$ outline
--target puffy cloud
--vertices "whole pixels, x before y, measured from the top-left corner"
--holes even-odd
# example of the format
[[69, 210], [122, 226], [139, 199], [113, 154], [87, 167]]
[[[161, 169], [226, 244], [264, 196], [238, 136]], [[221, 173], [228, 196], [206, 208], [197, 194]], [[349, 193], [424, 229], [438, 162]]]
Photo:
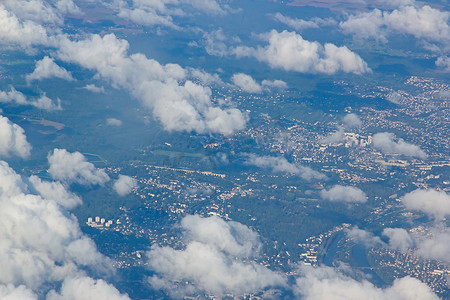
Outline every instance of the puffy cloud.
[[107, 118], [106, 120], [106, 124], [109, 126], [115, 126], [119, 127], [122, 126], [123, 122], [121, 120], [114, 118]]
[[[263, 266], [252, 261], [243, 261], [244, 257], [256, 255], [260, 245], [256, 234], [245, 226], [236, 222], [226, 222], [217, 217], [203, 218], [196, 216], [188, 216], [182, 221], [181, 226], [185, 230], [188, 242], [185, 249], [177, 250], [167, 247], [152, 246], [151, 250], [147, 253], [149, 267], [158, 274], [148, 279], [150, 283], [154, 288], [167, 290], [172, 296], [179, 297], [204, 292], [211, 295], [220, 296], [230, 293], [237, 295], [255, 292], [270, 286], [282, 286], [286, 284], [285, 278], [281, 275], [270, 270]], [[179, 282], [189, 282], [185, 285]]]
[[55, 43], [54, 39], [50, 37], [46, 29], [41, 25], [29, 20], [25, 21], [21, 21], [16, 15], [6, 9], [4, 5], [0, 4], [0, 44], [4, 45], [9, 47], [15, 45], [19, 46], [25, 49], [30, 49], [36, 45], [54, 45]]
[[358, 228], [358, 226], [355, 226], [349, 229], [346, 229], [346, 233], [348, 237], [355, 241], [355, 242], [364, 244], [367, 247], [376, 247], [385, 246], [385, 244], [380, 238], [376, 236], [372, 233], [368, 231]]
[[53, 179], [59, 180], [70, 183], [75, 182], [86, 185], [95, 185], [97, 184], [102, 185], [111, 179], [109, 177], [104, 170], [95, 168], [93, 164], [87, 161], [85, 157], [79, 152], [75, 152], [71, 153], [64, 149], [54, 149], [48, 156], [50, 167], [48, 170]]
[[11, 284], [5, 285], [0, 284], [0, 299], [7, 300], [36, 300], [38, 299], [37, 295], [33, 293], [33, 292], [25, 287], [26, 286], [21, 285], [17, 287]]
[[190, 72], [190, 76], [198, 80], [204, 85], [218, 84], [219, 85], [225, 85], [223, 81], [221, 79], [218, 74], [210, 74], [203, 70], [192, 68], [188, 68], [189, 72]]
[[70, 192], [59, 182], [53, 182], [43, 181], [37, 176], [34, 175], [29, 178], [29, 180], [33, 187], [39, 194], [42, 198], [52, 200], [62, 205], [67, 209], [71, 209], [81, 204], [82, 204], [82, 200], [76, 195]]
[[414, 240], [406, 230], [401, 228], [385, 228], [382, 233], [385, 236], [389, 238], [389, 248], [397, 249], [402, 251], [406, 251], [408, 249], [412, 248], [414, 245]]
[[[44, 292], [48, 284], [60, 282], [66, 278], [83, 273], [80, 268], [88, 267], [103, 272], [112, 272], [111, 262], [97, 251], [95, 244], [81, 232], [76, 218], [55, 201], [27, 193], [28, 188], [19, 175], [4, 162], [0, 161], [0, 264], [2, 268], [0, 275], [0, 284], [17, 286], [24, 285], [35, 292]], [[4, 288], [0, 288], [0, 293], [4, 292]]]
[[448, 24], [450, 13], [446, 11], [441, 11], [427, 5], [417, 8], [413, 6], [404, 6], [391, 12], [374, 9], [373, 11], [351, 16], [345, 22], [341, 22], [340, 26], [345, 33], [353, 34], [357, 37], [362, 38], [373, 38], [385, 41], [388, 34], [394, 32], [411, 35], [416, 38], [441, 43], [445, 45], [449, 45], [450, 39], [450, 27]]
[[306, 300], [338, 300], [342, 299], [353, 300], [365, 299], [370, 300], [435, 300], [439, 299], [426, 284], [417, 279], [410, 277], [405, 277], [396, 279], [391, 286], [384, 288], [378, 288], [365, 279], [358, 281], [339, 273], [333, 269], [328, 267], [318, 267], [316, 268], [304, 266], [300, 268], [301, 276], [297, 278], [294, 292]]
[[237, 73], [232, 76], [232, 81], [234, 84], [245, 92], [252, 93], [261, 93], [263, 89], [262, 89], [261, 85], [260, 85], [249, 75], [241, 73]]
[[115, 7], [118, 11], [118, 16], [129, 20], [137, 24], [148, 26], [166, 26], [178, 30], [182, 30], [182, 28], [174, 24], [173, 17], [176, 16], [180, 17], [186, 15], [186, 13], [183, 9], [183, 5], [188, 6], [196, 10], [212, 15], [222, 15], [226, 14], [226, 9], [220, 5], [217, 1], [213, 0], [159, 0], [155, 1], [143, 0], [134, 0], [130, 6], [124, 1], [115, 1]]
[[340, 126], [338, 126], [337, 129], [337, 131], [326, 137], [320, 140], [320, 143], [323, 144], [332, 144], [339, 143], [343, 141], [345, 137], [344, 133], [344, 127]]
[[345, 115], [342, 121], [343, 121], [345, 128], [356, 128], [361, 126], [362, 124], [362, 122], [358, 116], [359, 115], [357, 115], [353, 113], [348, 113], [350, 114]]
[[438, 67], [442, 69], [446, 72], [450, 72], [450, 56], [442, 56], [438, 58], [435, 63], [437, 67]]
[[74, 80], [70, 72], [63, 68], [59, 66], [55, 63], [54, 59], [46, 56], [41, 60], [37, 61], [35, 69], [32, 73], [27, 75], [26, 78], [27, 81], [47, 79], [48, 78], [55, 77], [71, 81]]
[[421, 234], [415, 238], [416, 247], [415, 254], [423, 258], [436, 260], [447, 263], [450, 263], [450, 227], [436, 226], [424, 234]]
[[276, 173], [286, 173], [296, 175], [306, 180], [319, 179], [326, 179], [325, 175], [322, 174], [308, 167], [295, 164], [289, 162], [283, 157], [262, 156], [258, 156], [253, 154], [248, 154], [245, 163], [247, 165], [251, 165], [256, 166], [262, 168], [269, 169]]
[[109, 81], [114, 85], [128, 89], [131, 93], [141, 101], [143, 105], [152, 111], [155, 118], [161, 122], [166, 130], [189, 131], [195, 131], [200, 133], [215, 132], [227, 135], [244, 128], [246, 123], [246, 116], [240, 110], [233, 108], [222, 109], [211, 102], [211, 90], [186, 79], [187, 71], [175, 64], [160, 65], [157, 61], [148, 58], [141, 54], [127, 55], [128, 46], [127, 41], [118, 39], [112, 34], [102, 36], [94, 35], [87, 39], [76, 42], [66, 40], [60, 44], [59, 57], [64, 60], [77, 63], [86, 68], [97, 71], [100, 76]]
[[46, 300], [80, 300], [97, 299], [120, 300], [129, 300], [128, 295], [123, 295], [113, 286], [101, 279], [95, 280], [89, 277], [79, 277], [69, 278], [65, 280], [62, 285], [61, 290], [59, 293], [53, 290], [47, 295]]
[[404, 195], [401, 199], [402, 202], [408, 210], [420, 211], [428, 215], [433, 217], [437, 220], [440, 220], [449, 215], [450, 215], [450, 196], [446, 192], [442, 191], [438, 191], [431, 189], [424, 190], [418, 189]]
[[25, 135], [23, 128], [13, 123], [6, 117], [0, 115], [0, 157], [8, 157], [14, 155], [24, 158], [30, 157], [31, 146], [28, 142]]
[[13, 103], [19, 105], [28, 105], [33, 106], [40, 109], [52, 111], [53, 110], [62, 110], [61, 104], [61, 100], [58, 98], [55, 104], [53, 100], [48, 97], [43, 93], [40, 97], [33, 100], [29, 100], [24, 94], [18, 91], [13, 87], [11, 86], [9, 92], [4, 91], [0, 91], [0, 103]]
[[233, 53], [239, 57], [254, 57], [260, 61], [268, 63], [271, 68], [280, 68], [288, 71], [292, 71], [304, 73], [317, 73], [334, 74], [340, 71], [348, 73], [361, 74], [371, 71], [362, 58], [344, 46], [340, 47], [329, 43], [322, 45], [317, 42], [311, 42], [303, 39], [302, 36], [294, 32], [284, 31], [280, 33], [275, 30], [264, 35], [269, 44], [267, 46], [254, 48], [241, 46], [233, 49]]
[[296, 30], [297, 31], [301, 31], [305, 29], [314, 28], [318, 28], [322, 26], [332, 26], [337, 24], [335, 20], [331, 19], [328, 19], [314, 18], [308, 21], [302, 19], [292, 18], [285, 16], [280, 13], [276, 13], [273, 17], [274, 17], [274, 19]]
[[398, 139], [398, 142], [394, 141], [395, 137], [394, 133], [385, 132], [381, 132], [383, 133], [378, 133], [373, 136], [372, 144], [374, 148], [375, 148], [386, 154], [399, 154], [407, 156], [416, 157], [423, 159], [427, 159], [427, 154], [417, 146], [406, 142], [402, 138]]
[[287, 83], [281, 80], [264, 80], [261, 82], [262, 86], [263, 86], [269, 89], [286, 89], [287, 87]]
[[105, 90], [103, 86], [99, 87], [95, 86], [97, 85], [91, 84], [89, 84], [84, 87], [84, 89], [85, 89], [92, 92], [97, 93], [105, 93]]
[[130, 193], [133, 189], [133, 188], [137, 187], [137, 180], [131, 177], [124, 175], [119, 175], [119, 177], [114, 183], [113, 187], [115, 191], [116, 191], [118, 195], [123, 196]]
[[361, 203], [367, 201], [367, 196], [363, 191], [358, 188], [350, 186], [335, 185], [329, 190], [322, 190], [320, 193], [321, 198], [327, 200], [334, 202], [357, 202]]

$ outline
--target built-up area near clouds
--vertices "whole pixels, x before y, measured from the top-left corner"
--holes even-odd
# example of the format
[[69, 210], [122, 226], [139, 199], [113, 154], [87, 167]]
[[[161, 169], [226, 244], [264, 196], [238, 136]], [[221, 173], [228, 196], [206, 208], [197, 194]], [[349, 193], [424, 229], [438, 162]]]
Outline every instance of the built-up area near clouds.
[[[52, 0], [5, 0], [0, 3], [0, 47], [37, 57], [34, 70], [24, 75], [19, 87], [12, 85], [0, 92], [0, 103], [35, 108], [56, 113], [65, 109], [65, 99], [49, 98], [43, 90], [36, 96], [27, 95], [27, 88], [53, 77], [77, 85], [78, 78], [62, 65], [91, 70], [96, 80], [81, 88], [96, 93], [105, 93], [112, 89], [126, 92], [157, 120], [165, 131], [190, 134], [230, 136], [247, 128], [249, 114], [234, 104], [239, 99], [227, 99], [228, 103], [214, 99], [210, 84], [219, 84], [252, 94], [289, 89], [289, 83], [268, 74], [266, 79], [257, 79], [237, 70], [229, 79], [186, 65], [160, 61], [130, 49], [130, 41], [112, 31], [97, 33], [87, 26], [74, 33], [66, 30], [66, 17], [88, 19], [82, 8], [92, 2], [123, 21], [149, 28], [158, 28], [163, 36], [165, 30], [199, 32], [193, 47], [203, 47], [210, 56], [232, 59], [238, 64], [242, 58], [251, 59], [278, 71], [325, 76], [343, 73], [361, 77], [374, 72], [369, 63], [349, 46], [306, 39], [302, 35], [303, 29], [333, 26], [357, 40], [374, 40], [379, 43], [387, 43], [397, 34], [414, 37], [422, 47], [436, 57], [435, 67], [438, 72], [450, 72], [450, 39], [449, 12], [416, 1], [367, 1], [367, 6], [359, 12], [343, 12], [340, 19], [323, 18], [295, 19], [276, 12], [266, 17], [288, 27], [283, 30], [274, 29], [264, 32], [254, 32], [252, 45], [248, 45], [213, 24], [204, 28], [183, 27], [182, 19], [194, 13], [199, 19], [204, 15], [221, 16], [240, 13], [239, 1], [193, 0], [124, 1]], [[106, 185], [115, 191], [116, 198], [125, 196], [138, 186], [137, 180], [122, 173], [115, 177], [90, 162], [76, 149], [67, 150], [63, 144], [38, 159], [47, 160], [49, 179], [22, 175], [19, 169], [14, 170], [8, 163], [10, 158], [28, 160], [36, 153], [33, 145], [28, 142], [26, 130], [0, 114], [0, 293], [0, 299], [130, 299], [110, 282], [117, 282], [113, 261], [101, 253], [92, 239], [80, 229], [79, 221], [70, 211], [83, 204], [83, 199], [71, 190], [74, 184], [89, 188]], [[356, 280], [349, 276], [345, 265], [334, 268], [303, 266], [293, 261], [293, 278], [254, 261], [261, 253], [261, 237], [251, 227], [214, 216], [187, 215], [179, 221], [185, 247], [181, 249], [149, 244], [145, 264], [154, 273], [145, 280], [151, 288], [166, 291], [169, 296], [179, 298], [205, 293], [212, 296], [243, 295], [266, 289], [289, 289], [292, 297], [303, 299], [439, 299], [427, 285], [409, 276], [396, 279], [393, 284], [384, 288], [377, 287], [366, 279]], [[444, 221], [450, 214], [450, 197], [447, 192], [428, 189], [418, 189], [399, 197], [406, 210], [424, 213], [434, 220], [432, 235], [412, 236], [403, 228], [384, 228], [381, 237], [355, 226], [345, 230], [348, 237], [366, 244], [406, 251], [410, 248], [418, 256], [450, 263], [450, 230]], [[327, 184], [327, 177], [318, 170], [290, 161], [286, 157], [243, 153], [241, 157], [244, 165], [276, 174], [286, 174], [302, 180], [324, 183], [319, 196], [326, 201], [357, 205], [368, 201], [365, 192], [358, 187]], [[394, 132], [374, 132], [372, 146], [383, 153], [425, 159], [429, 155], [419, 146], [397, 137]], [[334, 134], [324, 138], [320, 143], [331, 144], [344, 140], [344, 129], [361, 127], [362, 122], [356, 113], [346, 115]], [[122, 120], [109, 117], [104, 123], [112, 128], [121, 128]]]

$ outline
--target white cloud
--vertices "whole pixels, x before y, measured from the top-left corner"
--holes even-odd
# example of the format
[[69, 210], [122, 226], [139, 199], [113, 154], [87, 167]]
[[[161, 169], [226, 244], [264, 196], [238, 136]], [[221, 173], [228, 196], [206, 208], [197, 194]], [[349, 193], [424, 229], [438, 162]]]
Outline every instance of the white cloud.
[[266, 88], [269, 89], [280, 89], [282, 90], [287, 88], [287, 83], [281, 80], [263, 80], [261, 84]]
[[440, 299], [432, 292], [431, 288], [417, 279], [410, 277], [405, 277], [396, 279], [391, 286], [384, 288], [378, 288], [365, 279], [358, 281], [339, 273], [333, 269], [328, 267], [314, 267], [301, 266], [300, 271], [302, 276], [297, 278], [294, 292], [305, 300], [339, 300], [343, 299], [350, 300], [358, 300], [362, 299], [369, 300], [436, 300]]
[[231, 79], [234, 84], [245, 92], [252, 93], [261, 93], [263, 89], [262, 88], [251, 76], [243, 73], [237, 73], [233, 75]]
[[[0, 285], [24, 285], [34, 292], [44, 292], [49, 284], [57, 283], [71, 276], [82, 274], [81, 268], [87, 267], [100, 272], [112, 272], [111, 262], [97, 251], [95, 244], [81, 232], [76, 218], [55, 201], [27, 193], [28, 188], [19, 175], [4, 162], [0, 161], [0, 264], [2, 268], [0, 275]], [[21, 289], [21, 293], [27, 290]]]
[[416, 247], [415, 254], [423, 258], [436, 260], [447, 263], [450, 263], [450, 227], [436, 226], [430, 229], [429, 231], [422, 235], [417, 236], [415, 239]]
[[24, 158], [30, 157], [31, 146], [28, 142], [25, 135], [23, 128], [13, 123], [6, 117], [0, 115], [0, 157], [8, 157], [14, 155]]
[[330, 135], [320, 140], [320, 143], [323, 144], [334, 144], [339, 143], [343, 141], [345, 137], [344, 133], [344, 127], [340, 126], [338, 126], [336, 131]]
[[49, 35], [47, 31], [43, 26], [32, 21], [22, 21], [14, 14], [6, 9], [5, 6], [0, 4], [0, 44], [9, 47], [16, 45], [26, 49], [30, 49], [34, 46], [39, 45], [49, 45], [54, 44], [54, 40]]
[[192, 77], [198, 80], [204, 85], [210, 85], [214, 84], [221, 85], [221, 86], [225, 85], [223, 81], [221, 79], [218, 74], [210, 74], [203, 70], [192, 68], [188, 68], [191, 77]]
[[401, 228], [385, 228], [382, 233], [385, 236], [389, 238], [389, 248], [396, 249], [403, 251], [405, 251], [411, 248], [413, 248], [414, 244], [414, 240], [406, 230]]
[[442, 191], [438, 191], [431, 189], [424, 190], [418, 189], [404, 195], [401, 200], [405, 207], [409, 210], [419, 211], [425, 213], [430, 216], [434, 217], [436, 220], [440, 220], [449, 215], [450, 215], [450, 196], [446, 192]]
[[47, 295], [46, 300], [92, 300], [96, 299], [101, 300], [105, 299], [112, 300], [129, 300], [130, 298], [126, 295], [122, 294], [113, 286], [101, 279], [95, 280], [89, 277], [79, 277], [69, 278], [65, 280], [62, 285], [61, 290], [59, 293], [53, 290]]
[[292, 18], [285, 16], [278, 12], [273, 16], [275, 20], [276, 20], [296, 30], [297, 31], [301, 31], [305, 29], [314, 28], [318, 28], [322, 26], [332, 26], [337, 24], [336, 20], [330, 19], [312, 18], [311, 20], [307, 21], [302, 19]]
[[173, 17], [181, 17], [187, 15], [183, 8], [190, 7], [197, 11], [212, 15], [222, 15], [226, 14], [228, 9], [221, 6], [216, 0], [155, 0], [134, 0], [131, 5], [124, 1], [115, 1], [115, 7], [118, 11], [118, 16], [131, 21], [137, 24], [148, 26], [166, 26], [177, 30], [181, 30], [183, 29], [174, 23]]
[[70, 72], [63, 68], [59, 66], [55, 63], [54, 59], [46, 56], [41, 60], [37, 61], [35, 69], [31, 74], [26, 75], [26, 80], [29, 81], [36, 80], [40, 80], [54, 77], [64, 79], [70, 81], [74, 80]]
[[114, 118], [107, 118], [106, 120], [106, 124], [109, 126], [114, 126], [118, 127], [122, 126], [123, 122], [121, 120]]
[[348, 237], [355, 241], [355, 242], [364, 244], [367, 247], [378, 247], [382, 246], [382, 247], [386, 246], [385, 244], [379, 237], [368, 231], [358, 228], [358, 226], [354, 226], [354, 227], [345, 230]]
[[53, 110], [62, 110], [61, 104], [61, 100], [58, 98], [55, 104], [53, 100], [48, 97], [43, 93], [40, 97], [33, 100], [28, 100], [26, 96], [22, 93], [18, 91], [13, 87], [11, 86], [9, 92], [4, 91], [0, 91], [0, 103], [13, 103], [19, 105], [26, 105], [33, 106], [40, 109], [52, 111]]
[[35, 294], [30, 290], [25, 287], [26, 286], [21, 285], [17, 287], [11, 284], [5, 285], [0, 284], [0, 299], [5, 300], [38, 300], [38, 298], [36, 294]]
[[397, 137], [392, 133], [387, 132], [378, 133], [373, 136], [372, 145], [377, 149], [386, 154], [399, 154], [407, 156], [416, 157], [423, 159], [427, 159], [427, 154], [417, 146], [406, 142], [403, 139], [399, 138], [397, 142], [393, 140]]
[[37, 176], [34, 175], [29, 178], [30, 182], [42, 198], [52, 200], [62, 205], [67, 209], [71, 209], [81, 204], [82, 204], [82, 200], [76, 195], [70, 192], [59, 182], [53, 182], [43, 181]]
[[350, 186], [335, 185], [329, 190], [322, 190], [320, 193], [321, 198], [327, 200], [334, 202], [362, 203], [367, 201], [367, 196], [363, 191], [358, 188]]
[[102, 37], [94, 35], [87, 39], [76, 42], [66, 41], [62, 42], [58, 57], [66, 61], [77, 63], [86, 68], [97, 71], [100, 76], [109, 81], [114, 85], [125, 88], [141, 101], [144, 106], [152, 111], [154, 117], [160, 121], [166, 130], [187, 131], [195, 131], [200, 133], [215, 132], [227, 135], [244, 128], [246, 121], [246, 116], [236, 108], [221, 108], [212, 104], [211, 99], [211, 90], [186, 79], [187, 71], [175, 64], [160, 65], [157, 61], [150, 59], [139, 53], [128, 56], [127, 51], [129, 46], [127, 41], [117, 39], [113, 33]]
[[289, 162], [283, 157], [262, 156], [258, 156], [253, 154], [249, 154], [244, 164], [256, 166], [265, 169], [269, 169], [273, 172], [278, 173], [284, 173], [296, 175], [306, 180], [319, 179], [325, 179], [326, 177], [322, 174], [308, 167], [295, 164]]
[[181, 225], [186, 232], [188, 242], [185, 249], [177, 250], [167, 247], [152, 246], [151, 250], [147, 253], [149, 266], [157, 275], [149, 278], [150, 284], [156, 289], [164, 289], [173, 296], [180, 297], [204, 292], [210, 295], [221, 296], [230, 293], [237, 295], [255, 292], [270, 286], [282, 286], [286, 284], [285, 278], [280, 274], [274, 272], [261, 265], [251, 261], [243, 261], [244, 257], [257, 255], [260, 245], [256, 234], [245, 226], [236, 222], [226, 222], [217, 217], [203, 218], [196, 216], [186, 216]]
[[86, 185], [95, 185], [97, 184], [102, 185], [111, 179], [109, 177], [103, 169], [98, 169], [91, 163], [79, 152], [75, 152], [71, 153], [64, 149], [54, 149], [48, 156], [50, 167], [48, 170], [53, 179], [60, 180], [69, 183], [75, 182]]
[[130, 193], [133, 189], [133, 188], [137, 187], [137, 180], [131, 177], [124, 175], [119, 175], [119, 177], [114, 183], [113, 187], [115, 191], [116, 191], [118, 195], [123, 196]]
[[97, 93], [105, 93], [105, 90], [103, 86], [99, 87], [95, 86], [97, 85], [92, 84], [88, 84], [83, 88], [85, 89], [92, 92]]
[[254, 48], [248, 47], [236, 47], [232, 51], [237, 57], [254, 57], [260, 61], [265, 62], [272, 68], [280, 68], [288, 71], [292, 71], [304, 73], [317, 73], [334, 74], [340, 71], [348, 73], [361, 74], [371, 72], [366, 63], [356, 54], [344, 46], [338, 47], [333, 44], [328, 43], [323, 45], [317, 42], [311, 42], [303, 39], [302, 36], [294, 32], [284, 31], [280, 33], [273, 29], [272, 31], [264, 35], [269, 44], [267, 46]]
[[350, 114], [345, 115], [342, 121], [343, 121], [345, 129], [346, 128], [356, 128], [361, 126], [362, 124], [362, 122], [358, 116], [359, 115], [357, 115], [353, 113], [348, 113]]
[[446, 11], [441, 11], [426, 5], [418, 8], [413, 6], [404, 6], [391, 12], [375, 9], [370, 12], [366, 12], [351, 16], [345, 22], [341, 22], [340, 26], [345, 33], [352, 34], [359, 38], [373, 38], [383, 41], [387, 41], [386, 36], [392, 33], [408, 34], [418, 39], [441, 43], [448, 46], [450, 42], [450, 27], [448, 24], [450, 13]]
[[440, 68], [446, 72], [450, 72], [450, 56], [439, 56], [435, 63], [436, 65], [436, 66]]

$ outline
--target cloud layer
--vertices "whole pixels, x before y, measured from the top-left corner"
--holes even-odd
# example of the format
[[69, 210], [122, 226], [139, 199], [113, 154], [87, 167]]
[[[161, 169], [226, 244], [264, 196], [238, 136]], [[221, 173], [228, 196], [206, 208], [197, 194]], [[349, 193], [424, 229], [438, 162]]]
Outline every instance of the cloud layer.
[[334, 202], [362, 203], [367, 201], [367, 196], [363, 191], [358, 188], [350, 186], [335, 185], [329, 190], [322, 190], [320, 193], [321, 198], [327, 200]]

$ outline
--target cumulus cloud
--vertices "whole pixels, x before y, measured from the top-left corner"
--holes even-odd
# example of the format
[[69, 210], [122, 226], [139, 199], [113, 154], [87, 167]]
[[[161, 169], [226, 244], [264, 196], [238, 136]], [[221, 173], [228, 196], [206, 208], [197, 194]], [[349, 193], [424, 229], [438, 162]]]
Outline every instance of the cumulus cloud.
[[415, 254], [423, 258], [436, 260], [448, 263], [450, 263], [450, 228], [441, 226], [435, 226], [427, 232], [423, 234], [419, 234], [415, 239], [416, 247]]
[[345, 33], [352, 34], [359, 38], [374, 38], [383, 41], [387, 41], [387, 35], [393, 33], [408, 34], [418, 39], [441, 43], [445, 45], [449, 45], [450, 39], [450, 27], [448, 24], [450, 13], [446, 11], [441, 11], [426, 5], [418, 8], [414, 6], [404, 6], [390, 12], [377, 9], [351, 16], [345, 21], [340, 23], [340, 27]]
[[437, 220], [440, 220], [449, 215], [450, 215], [450, 196], [446, 192], [429, 189], [426, 190], [418, 189], [404, 195], [401, 200], [405, 207], [409, 210], [419, 211], [431, 216]]
[[103, 86], [99, 87], [95, 86], [97, 85], [92, 84], [88, 84], [84, 87], [83, 88], [85, 89], [92, 92], [97, 93], [105, 93], [105, 90]]
[[329, 190], [322, 190], [320, 193], [321, 198], [327, 200], [334, 202], [349, 202], [362, 203], [367, 201], [367, 196], [363, 191], [358, 188], [350, 186], [335, 185]]
[[139, 1], [133, 1], [130, 5], [125, 1], [115, 1], [113, 6], [118, 10], [118, 16], [122, 18], [127, 19], [137, 24], [148, 26], [164, 26], [178, 30], [182, 30], [183, 29], [174, 23], [173, 17], [181, 17], [187, 15], [186, 9], [190, 8], [200, 12], [212, 15], [224, 15], [227, 13], [228, 7], [222, 6], [215, 0], [167, 0], [149, 1], [141, 0]]
[[357, 243], [361, 243], [370, 248], [371, 247], [375, 247], [386, 246], [385, 244], [379, 237], [368, 231], [358, 228], [358, 226], [355, 226], [349, 229], [345, 229], [346, 231], [347, 236]]
[[344, 127], [347, 128], [356, 128], [361, 126], [362, 124], [362, 123], [361, 119], [357, 115], [353, 113], [348, 113], [350, 114], [345, 115], [342, 121], [343, 121]]
[[60, 180], [64, 182], [71, 183], [75, 182], [80, 184], [89, 185], [102, 185], [111, 179], [109, 177], [103, 169], [98, 169], [91, 163], [79, 152], [75, 152], [71, 153], [64, 149], [54, 149], [48, 156], [50, 167], [48, 170], [53, 179]]
[[161, 65], [157, 61], [150, 59], [139, 53], [131, 55], [126, 54], [129, 46], [128, 41], [117, 39], [113, 33], [102, 37], [94, 34], [87, 39], [75, 42], [66, 40], [62, 42], [59, 51], [59, 57], [66, 61], [77, 63], [84, 67], [98, 72], [99, 76], [109, 81], [116, 86], [125, 88], [141, 101], [143, 105], [152, 111], [154, 117], [160, 121], [166, 130], [187, 131], [195, 131], [200, 133], [213, 132], [229, 135], [238, 130], [243, 129], [246, 123], [246, 116], [240, 110], [233, 108], [222, 108], [211, 103], [211, 90], [186, 79], [187, 71], [176, 64]]
[[47, 295], [46, 300], [78, 300], [97, 299], [120, 300], [129, 300], [130, 298], [126, 295], [122, 294], [113, 286], [101, 279], [95, 280], [89, 277], [83, 276], [85, 277], [79, 277], [69, 278], [65, 280], [62, 285], [61, 290], [59, 293], [53, 290]]
[[324, 26], [332, 26], [337, 24], [336, 20], [331, 19], [313, 18], [312, 19], [307, 21], [302, 19], [292, 18], [285, 16], [278, 12], [273, 16], [275, 20], [276, 20], [292, 28], [297, 31], [301, 31], [305, 29], [314, 28], [318, 28]]
[[33, 292], [25, 287], [26, 286], [21, 285], [17, 287], [11, 284], [5, 285], [0, 284], [0, 299], [7, 300], [38, 300], [38, 299], [37, 295], [33, 293]]
[[251, 165], [270, 170], [275, 173], [285, 173], [289, 174], [296, 175], [306, 180], [319, 179], [326, 179], [325, 175], [322, 174], [308, 167], [288, 162], [284, 157], [259, 156], [252, 154], [248, 154], [244, 163], [247, 165]]
[[341, 71], [348, 73], [361, 74], [370, 72], [370, 69], [362, 58], [344, 46], [340, 47], [330, 43], [322, 45], [317, 42], [312, 42], [304, 40], [302, 36], [294, 32], [283, 31], [279, 32], [273, 30], [263, 36], [268, 42], [268, 46], [254, 48], [242, 46], [236, 47], [231, 51], [238, 57], [254, 57], [258, 60], [266, 63], [272, 68], [278, 68], [287, 71], [293, 71], [303, 73], [317, 73], [334, 74]]
[[301, 276], [296, 279], [296, 284], [294, 292], [306, 300], [336, 300], [340, 299], [355, 300], [365, 299], [370, 300], [438, 300], [439, 298], [432, 292], [431, 288], [417, 279], [408, 276], [396, 279], [391, 286], [384, 288], [378, 288], [365, 279], [358, 281], [344, 275], [329, 267], [319, 267], [315, 268], [307, 266], [300, 267]]
[[0, 157], [8, 157], [13, 155], [25, 158], [29, 157], [31, 150], [31, 146], [28, 142], [25, 134], [23, 128], [13, 123], [6, 117], [0, 115]]
[[233, 85], [234, 84], [245, 92], [252, 93], [261, 93], [263, 90], [260, 84], [259, 84], [249, 75], [241, 73], [237, 73], [233, 75], [231, 81], [232, 79]]
[[26, 105], [33, 106], [40, 109], [52, 111], [53, 110], [62, 110], [61, 104], [61, 100], [57, 97], [56, 103], [51, 99], [44, 93], [38, 98], [33, 99], [29, 100], [24, 94], [18, 91], [14, 87], [10, 86], [10, 91], [0, 91], [0, 103], [12, 103], [18, 105]]
[[[2, 268], [0, 275], [0, 286], [5, 284], [11, 293], [11, 285], [16, 286], [24, 285], [34, 292], [44, 292], [49, 285], [60, 282], [69, 277], [81, 275], [85, 272], [80, 269], [87, 267], [102, 272], [112, 272], [111, 262], [98, 252], [94, 242], [82, 233], [75, 217], [69, 213], [55, 201], [28, 193], [29, 187], [14, 170], [10, 168], [6, 162], [0, 161], [0, 264]], [[33, 294], [21, 287], [12, 291], [22, 294]], [[5, 293], [4, 285], [0, 289], [0, 293]]]
[[382, 233], [385, 236], [389, 238], [389, 248], [401, 250], [399, 251], [405, 251], [409, 249], [414, 247], [414, 240], [406, 230], [401, 228], [385, 228]]
[[252, 231], [247, 227], [237, 222], [226, 222], [217, 217], [203, 218], [196, 216], [186, 216], [181, 223], [187, 242], [185, 249], [177, 250], [167, 247], [152, 246], [151, 250], [147, 253], [149, 266], [157, 275], [149, 278], [149, 282], [154, 288], [166, 290], [174, 296], [180, 297], [201, 292], [220, 297], [228, 293], [239, 295], [255, 292], [271, 286], [282, 286], [286, 284], [286, 280], [282, 275], [272, 271], [263, 266], [252, 261], [245, 261], [244, 258], [257, 255], [260, 245], [257, 234]]
[[118, 127], [122, 126], [123, 122], [121, 120], [114, 118], [107, 118], [106, 120], [106, 124], [109, 126], [114, 126]]
[[29, 180], [33, 187], [39, 194], [42, 198], [51, 200], [57, 202], [63, 206], [67, 209], [71, 209], [83, 203], [81, 198], [74, 194], [68, 191], [64, 186], [64, 185], [59, 182], [54, 182], [42, 181], [38, 176], [32, 175]]
[[263, 87], [264, 87], [267, 89], [280, 89], [282, 90], [287, 88], [287, 83], [281, 80], [263, 80], [261, 83]]
[[118, 195], [123, 196], [130, 193], [133, 189], [133, 188], [137, 187], [137, 180], [131, 177], [124, 175], [119, 175], [118, 179], [115, 181], [113, 187], [115, 191], [116, 191]]
[[336, 131], [330, 135], [320, 140], [320, 143], [323, 144], [332, 144], [339, 143], [343, 141], [345, 137], [344, 127], [340, 126], [338, 126]]
[[435, 63], [437, 67], [442, 69], [442, 70], [446, 72], [450, 72], [450, 56], [441, 56], [440, 58], [439, 56]]
[[416, 157], [423, 159], [427, 159], [427, 154], [417, 146], [406, 142], [402, 139], [400, 137], [396, 143], [395, 138], [396, 140], [395, 134], [387, 132], [377, 133], [377, 134], [373, 135], [372, 143], [373, 147], [377, 149], [386, 154], [399, 154], [407, 156]]
[[70, 81], [74, 80], [70, 72], [63, 68], [59, 66], [55, 63], [54, 59], [46, 56], [41, 60], [37, 61], [35, 69], [31, 74], [26, 75], [26, 80], [29, 82], [35, 80], [40, 80], [54, 77], [64, 79]]
[[30, 49], [34, 46], [39, 45], [55, 45], [55, 39], [48, 33], [46, 28], [39, 24], [31, 20], [22, 21], [12, 12], [7, 9], [4, 4], [0, 4], [0, 44], [9, 47], [15, 45], [25, 49]]

